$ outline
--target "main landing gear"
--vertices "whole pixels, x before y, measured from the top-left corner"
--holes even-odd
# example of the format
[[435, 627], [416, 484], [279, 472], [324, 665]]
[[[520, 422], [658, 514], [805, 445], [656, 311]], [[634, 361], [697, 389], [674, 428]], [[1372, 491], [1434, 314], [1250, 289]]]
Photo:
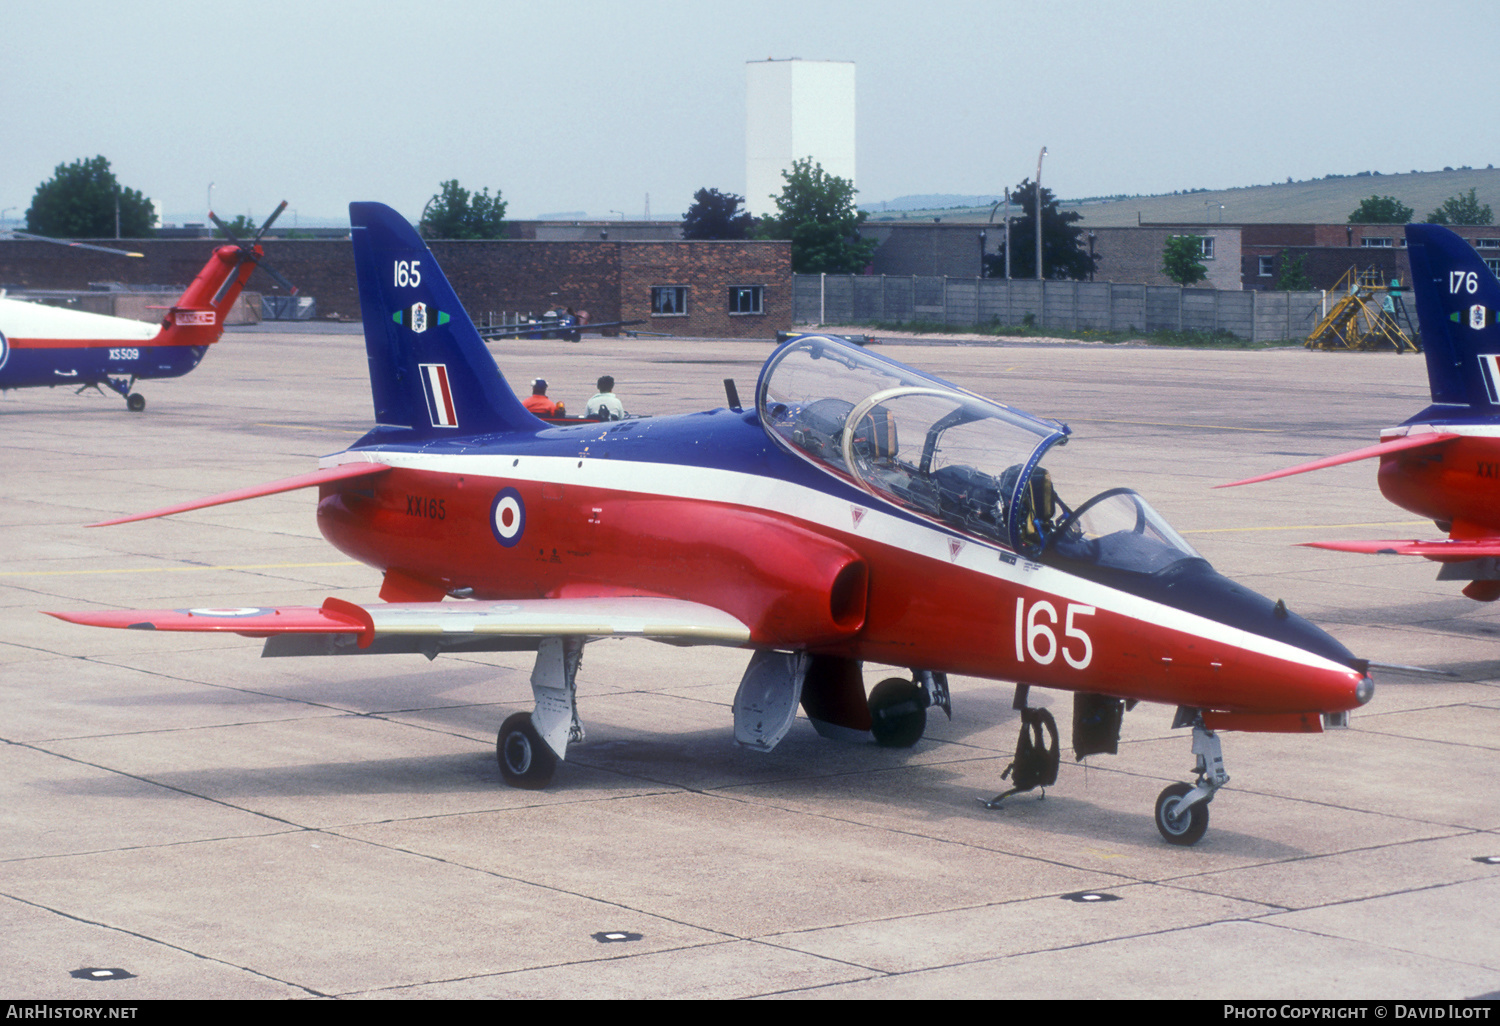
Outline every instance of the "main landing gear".
[[1195, 770], [1197, 777], [1194, 787], [1181, 782], [1170, 785], [1161, 792], [1155, 804], [1155, 821], [1161, 836], [1173, 845], [1191, 846], [1203, 837], [1209, 822], [1208, 806], [1218, 789], [1231, 780], [1224, 769], [1219, 735], [1203, 726], [1201, 710], [1179, 708], [1173, 724], [1174, 728], [1189, 726], [1193, 728], [1192, 750], [1197, 758]]
[[565, 756], [568, 743], [584, 741], [585, 733], [576, 711], [576, 674], [580, 664], [584, 641], [583, 637], [550, 637], [541, 640], [531, 678], [535, 707], [532, 713], [515, 713], [504, 721], [497, 738], [497, 758], [503, 779], [512, 786], [530, 790], [543, 789], [550, 783], [557, 765]]
[[882, 681], [873, 688], [869, 697], [870, 729], [877, 743], [884, 747], [903, 748], [913, 746], [924, 735], [927, 707], [938, 706], [951, 718], [951, 703], [946, 674], [915, 670], [913, 679], [891, 678]]
[[[132, 377], [128, 379], [122, 378], [104, 378], [102, 383], [125, 398], [128, 411], [133, 412], [142, 412], [147, 404], [143, 395], [131, 391], [136, 379]], [[84, 385], [77, 390], [81, 393], [85, 389], [91, 387], [102, 392], [99, 386], [101, 382], [95, 381]]]

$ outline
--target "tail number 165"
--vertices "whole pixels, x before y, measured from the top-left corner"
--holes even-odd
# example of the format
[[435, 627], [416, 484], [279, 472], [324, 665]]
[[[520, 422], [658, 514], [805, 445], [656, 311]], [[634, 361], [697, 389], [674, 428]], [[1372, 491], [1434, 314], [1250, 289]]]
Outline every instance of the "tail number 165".
[[1088, 667], [1092, 658], [1092, 645], [1088, 634], [1075, 623], [1075, 617], [1095, 615], [1095, 607], [1068, 602], [1063, 623], [1064, 641], [1060, 644], [1054, 628], [1059, 622], [1057, 610], [1050, 601], [1038, 600], [1027, 611], [1025, 597], [1018, 597], [1016, 605], [1015, 634], [1016, 659], [1023, 664], [1029, 659], [1037, 664], [1048, 665], [1053, 662], [1060, 651], [1068, 665], [1078, 670]]

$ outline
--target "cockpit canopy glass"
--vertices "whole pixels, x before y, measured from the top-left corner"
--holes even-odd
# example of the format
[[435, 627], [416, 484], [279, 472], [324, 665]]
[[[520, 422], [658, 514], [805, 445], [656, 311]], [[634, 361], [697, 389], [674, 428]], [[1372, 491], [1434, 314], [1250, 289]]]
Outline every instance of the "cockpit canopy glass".
[[1107, 490], [1085, 503], [1053, 531], [1043, 557], [1043, 561], [1052, 562], [1054, 557], [1066, 563], [1091, 565], [1102, 569], [1143, 574], [1155, 574], [1188, 559], [1204, 559], [1138, 494], [1129, 488]]
[[845, 342], [821, 336], [803, 336], [774, 353], [761, 374], [757, 392], [758, 414], [767, 433], [789, 451], [881, 498], [964, 531], [1020, 549], [1037, 547], [1059, 512], [1047, 472], [1038, 466], [1044, 451], [1067, 436], [1067, 427], [1025, 414]]

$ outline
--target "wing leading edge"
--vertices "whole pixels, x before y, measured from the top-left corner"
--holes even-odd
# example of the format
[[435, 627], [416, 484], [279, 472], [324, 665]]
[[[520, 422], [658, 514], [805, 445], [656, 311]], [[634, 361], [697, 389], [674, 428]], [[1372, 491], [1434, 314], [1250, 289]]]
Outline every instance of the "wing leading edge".
[[[714, 607], [681, 600], [652, 597], [526, 599], [522, 600], [392, 603], [364, 606], [331, 597], [320, 607], [262, 607], [54, 612], [47, 614], [76, 624], [127, 629], [232, 633], [252, 637], [276, 638], [287, 635], [355, 636], [358, 649], [368, 649], [380, 641], [411, 639], [443, 643], [436, 647], [488, 639], [533, 639], [562, 636], [599, 638], [635, 636], [681, 644], [740, 646], [750, 641], [750, 629], [738, 619]], [[313, 654], [335, 648], [314, 649], [292, 645], [265, 654]], [[423, 651], [424, 645], [402, 646], [382, 645], [379, 650]]]

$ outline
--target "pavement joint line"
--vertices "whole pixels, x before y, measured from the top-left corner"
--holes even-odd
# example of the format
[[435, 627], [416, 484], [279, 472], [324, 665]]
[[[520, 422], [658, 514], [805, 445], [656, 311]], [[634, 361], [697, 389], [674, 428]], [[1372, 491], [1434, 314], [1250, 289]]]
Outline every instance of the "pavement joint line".
[[250, 967], [240, 965], [151, 936], [120, 926], [80, 916], [6, 892], [3, 896], [17, 902], [52, 914], [71, 921], [126, 935], [185, 954], [191, 957], [214, 963], [304, 992], [310, 996], [324, 998], [334, 996], [317, 990], [303, 984], [281, 979]]

